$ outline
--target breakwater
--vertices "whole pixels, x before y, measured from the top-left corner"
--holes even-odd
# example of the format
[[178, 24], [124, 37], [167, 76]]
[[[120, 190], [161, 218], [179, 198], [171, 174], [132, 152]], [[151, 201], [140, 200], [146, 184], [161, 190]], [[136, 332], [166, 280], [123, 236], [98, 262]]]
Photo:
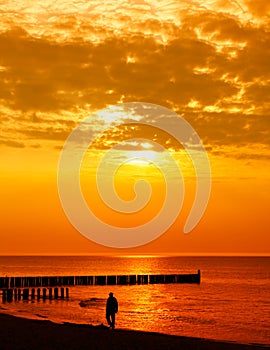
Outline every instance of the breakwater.
[[0, 277], [0, 289], [5, 289], [37, 287], [54, 287], [73, 286], [108, 285], [124, 285], [147, 284], [156, 284], [179, 283], [191, 283], [200, 284], [201, 278], [200, 270], [198, 270], [196, 274], [155, 274], [121, 275], [83, 276], [40, 276], [32, 277], [34, 276], [23, 277], [19, 276], [13, 277]]

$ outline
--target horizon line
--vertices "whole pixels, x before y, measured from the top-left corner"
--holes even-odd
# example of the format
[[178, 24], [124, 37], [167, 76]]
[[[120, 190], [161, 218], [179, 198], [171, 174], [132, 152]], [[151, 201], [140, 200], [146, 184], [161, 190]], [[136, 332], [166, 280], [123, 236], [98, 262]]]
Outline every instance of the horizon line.
[[71, 253], [71, 254], [66, 253], [60, 254], [52, 254], [48, 253], [40, 254], [33, 254], [29, 253], [25, 254], [0, 254], [0, 257], [101, 257], [124, 258], [150, 258], [173, 257], [270, 257], [270, 253], [171, 253], [165, 252], [167, 253], [138, 253], [124, 254], [118, 253], [114, 254], [108, 253], [94, 253], [88, 254], [84, 253], [80, 254]]

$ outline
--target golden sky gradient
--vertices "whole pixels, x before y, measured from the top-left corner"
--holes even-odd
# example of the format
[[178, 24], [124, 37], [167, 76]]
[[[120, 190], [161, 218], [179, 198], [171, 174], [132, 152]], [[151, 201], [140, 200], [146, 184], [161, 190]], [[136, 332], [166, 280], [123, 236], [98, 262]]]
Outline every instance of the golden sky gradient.
[[[7, 1], [0, 1], [0, 97], [1, 209], [0, 254], [195, 254], [269, 254], [270, 240], [269, 236], [270, 218], [269, 214], [270, 172], [270, 87], [270, 2], [266, 0], [208, 0], [92, 1]], [[74, 127], [91, 114], [110, 105], [136, 101], [153, 103], [169, 108], [185, 118], [199, 134], [208, 153], [212, 169], [212, 192], [208, 207], [199, 225], [187, 236], [181, 232], [194, 196], [194, 175], [176, 143], [164, 134], [157, 135], [149, 133], [149, 137], [170, 149], [183, 169], [187, 194], [182, 211], [174, 225], [162, 236], [153, 242], [138, 248], [124, 250], [107, 248], [89, 241], [73, 228], [62, 210], [57, 191], [57, 166], [60, 152], [67, 137]], [[117, 214], [113, 215], [100, 203], [97, 195], [91, 200], [95, 163], [114, 144], [133, 134], [130, 129], [116, 129], [96, 142], [90, 155], [83, 165], [83, 169], [90, 174], [89, 183], [83, 178], [82, 183], [87, 201], [107, 220], [124, 227], [144, 222], [159, 209], [164, 190], [160, 174], [149, 165], [133, 164], [124, 166], [118, 175], [117, 188], [122, 199], [130, 199], [134, 194], [127, 179], [128, 173], [135, 178], [145, 175], [151, 180], [154, 196], [145, 213], [137, 213], [133, 218]], [[152, 146], [128, 143], [122, 145], [121, 152], [150, 151]], [[93, 130], [98, 128], [98, 121], [93, 117]], [[152, 156], [160, 156], [160, 152], [154, 149]]]

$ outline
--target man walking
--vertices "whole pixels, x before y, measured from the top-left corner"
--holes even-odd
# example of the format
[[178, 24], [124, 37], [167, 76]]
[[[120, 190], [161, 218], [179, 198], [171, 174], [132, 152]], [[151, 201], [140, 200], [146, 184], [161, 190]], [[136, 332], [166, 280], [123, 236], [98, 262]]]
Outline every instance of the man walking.
[[109, 293], [109, 298], [107, 299], [106, 308], [106, 319], [109, 326], [110, 327], [113, 329], [115, 328], [115, 315], [118, 311], [118, 303], [116, 298], [114, 297], [112, 292]]

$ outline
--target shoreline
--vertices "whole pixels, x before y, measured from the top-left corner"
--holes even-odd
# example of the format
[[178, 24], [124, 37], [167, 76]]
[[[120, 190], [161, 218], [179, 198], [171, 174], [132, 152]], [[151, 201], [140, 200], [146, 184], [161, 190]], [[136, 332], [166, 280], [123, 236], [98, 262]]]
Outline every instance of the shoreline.
[[49, 320], [34, 320], [6, 314], [0, 312], [0, 341], [1, 349], [79, 349], [149, 349], [153, 349], [157, 350], [161, 349], [206, 350], [260, 350], [270, 348], [270, 345], [245, 344], [190, 337], [170, 335], [159, 333], [130, 330], [117, 329], [113, 331], [102, 325], [96, 326], [84, 324], [65, 323], [61, 324], [55, 323]]

